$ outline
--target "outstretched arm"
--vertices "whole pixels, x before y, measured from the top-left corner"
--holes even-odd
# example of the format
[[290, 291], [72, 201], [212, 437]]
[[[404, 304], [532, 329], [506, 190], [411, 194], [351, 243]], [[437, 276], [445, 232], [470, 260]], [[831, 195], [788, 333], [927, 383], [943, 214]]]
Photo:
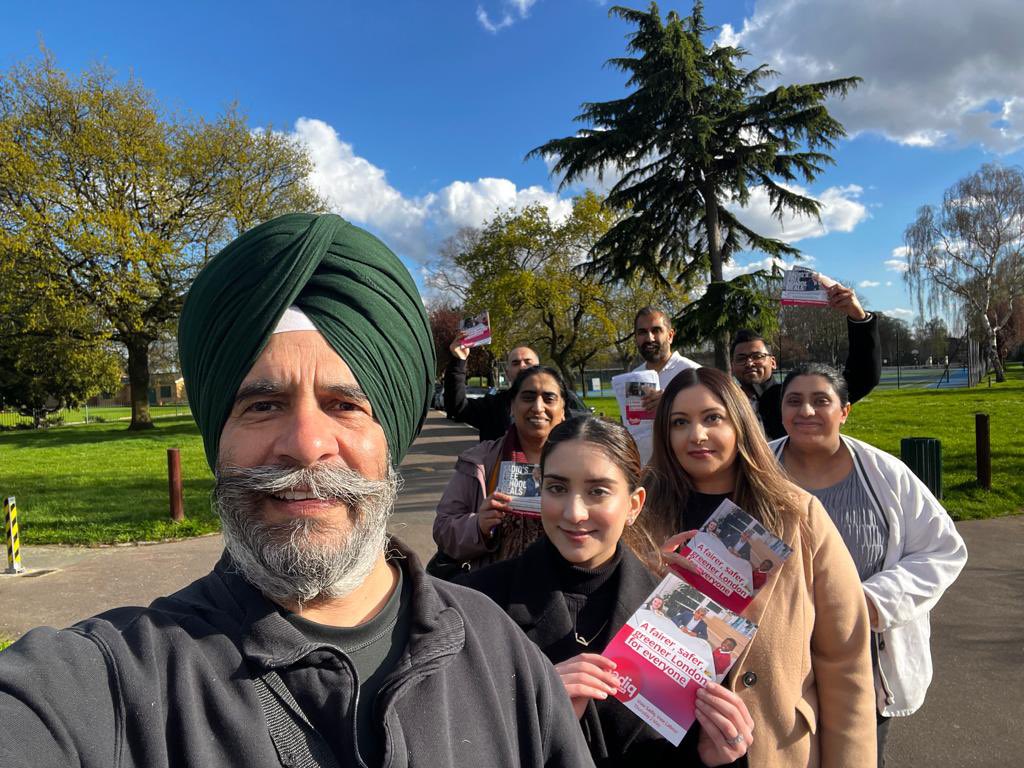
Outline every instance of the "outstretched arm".
[[856, 402], [869, 394], [880, 381], [881, 373], [881, 349], [876, 316], [864, 310], [852, 289], [837, 283], [828, 289], [830, 307], [846, 315], [849, 349], [843, 373], [849, 388], [850, 402]]

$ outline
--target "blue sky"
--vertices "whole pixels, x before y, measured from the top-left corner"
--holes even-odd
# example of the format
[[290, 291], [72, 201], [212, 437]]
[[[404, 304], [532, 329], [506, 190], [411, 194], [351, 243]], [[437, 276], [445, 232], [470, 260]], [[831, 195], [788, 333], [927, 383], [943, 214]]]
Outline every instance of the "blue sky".
[[[441, 240], [461, 225], [479, 225], [499, 208], [539, 201], [564, 214], [571, 191], [560, 195], [542, 160], [522, 161], [527, 151], [548, 139], [570, 134], [581, 102], [619, 97], [624, 89], [623, 75], [602, 65], [606, 59], [623, 54], [628, 25], [608, 17], [608, 4], [593, 0], [462, 0], [377, 2], [169, 3], [165, 4], [54, 2], [8, 6], [0, 33], [0, 63], [4, 68], [37, 54], [42, 39], [64, 69], [75, 72], [101, 60], [121, 74], [135, 73], [168, 109], [212, 117], [235, 101], [256, 125], [294, 133], [308, 144], [317, 166], [314, 180], [337, 212], [373, 230], [401, 254], [418, 280]], [[822, 272], [854, 282], [869, 305], [909, 319], [914, 305], [892, 260], [899, 260], [903, 232], [920, 204], [940, 202], [944, 189], [985, 162], [1017, 164], [1024, 160], [1024, 4], [1016, 0], [902, 0], [745, 0], [709, 0], [705, 14], [723, 38], [751, 50], [750, 67], [766, 61], [783, 74], [779, 82], [803, 82], [855, 74], [866, 79], [862, 87], [832, 109], [852, 132], [835, 153], [836, 162], [808, 191], [825, 203], [823, 221], [771, 222], [757, 200], [744, 217], [796, 243]], [[659, 7], [689, 13], [690, 3], [663, 2]], [[761, 257], [751, 253], [733, 269], [753, 268]]]

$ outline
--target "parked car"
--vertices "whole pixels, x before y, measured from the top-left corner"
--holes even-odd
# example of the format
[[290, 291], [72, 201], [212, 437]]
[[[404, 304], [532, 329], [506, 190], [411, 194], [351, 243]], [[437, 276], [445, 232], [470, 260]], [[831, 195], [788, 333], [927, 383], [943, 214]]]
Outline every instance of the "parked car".
[[466, 389], [466, 395], [467, 399], [478, 399], [483, 397], [489, 393], [489, 389], [481, 386], [468, 386]]

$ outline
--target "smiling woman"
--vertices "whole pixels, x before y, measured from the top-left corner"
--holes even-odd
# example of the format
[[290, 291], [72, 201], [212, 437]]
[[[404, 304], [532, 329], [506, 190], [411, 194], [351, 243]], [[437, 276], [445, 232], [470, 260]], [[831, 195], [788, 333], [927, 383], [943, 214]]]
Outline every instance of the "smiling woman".
[[805, 364], [790, 371], [782, 385], [782, 418], [789, 436], [771, 444], [792, 479], [819, 499], [840, 532], [857, 566], [872, 626], [873, 659], [878, 713], [877, 741], [881, 766], [892, 717], [910, 716], [922, 704], [932, 676], [929, 641], [929, 612], [965, 565], [967, 557], [966, 546], [940, 502], [906, 465], [869, 444], [843, 436], [840, 431], [852, 410], [846, 381], [837, 370], [818, 364]]
[[654, 453], [644, 485], [648, 493], [647, 527], [660, 539], [668, 537], [666, 561], [678, 562], [674, 547], [688, 535], [677, 533], [700, 527], [723, 500], [730, 499], [792, 547], [793, 552], [773, 581], [743, 612], [743, 617], [759, 625], [757, 642], [751, 643], [722, 683], [744, 699], [754, 721], [756, 738], [750, 749], [750, 764], [759, 766], [816, 765], [873, 766], [875, 761], [874, 718], [867, 614], [854, 566], [835, 528], [816, 499], [787, 480], [772, 456], [747, 396], [723, 373], [707, 367], [680, 372], [665, 390], [654, 423]]
[[459, 457], [452, 477], [438, 506], [432, 532], [439, 549], [430, 569], [436, 575], [443, 575], [439, 562], [461, 564], [466, 569], [518, 555], [542, 533], [539, 521], [516, 513], [509, 504], [511, 497], [496, 488], [502, 461], [538, 465], [542, 450], [552, 430], [565, 419], [568, 389], [558, 371], [547, 366], [534, 366], [519, 372], [509, 391], [513, 423], [503, 438], [482, 442]]

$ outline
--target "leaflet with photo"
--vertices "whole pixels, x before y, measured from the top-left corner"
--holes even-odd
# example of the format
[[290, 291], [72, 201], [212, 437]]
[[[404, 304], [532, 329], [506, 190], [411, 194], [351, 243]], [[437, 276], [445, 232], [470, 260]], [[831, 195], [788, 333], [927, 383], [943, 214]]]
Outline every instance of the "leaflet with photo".
[[678, 552], [693, 566], [693, 571], [673, 565], [673, 570], [687, 582], [733, 612], [742, 613], [773, 574], [791, 554], [793, 549], [732, 502], [726, 498], [698, 531]]
[[781, 304], [786, 305], [825, 306], [829, 305], [827, 289], [834, 285], [836, 281], [816, 271], [803, 267], [794, 267], [783, 272], [783, 284], [781, 296]]
[[621, 412], [624, 416], [624, 423], [627, 427], [635, 427], [646, 421], [653, 421], [656, 411], [646, 409], [643, 404], [643, 397], [648, 394], [659, 389], [659, 381], [657, 372], [648, 370], [635, 372], [629, 372], [614, 376], [611, 381]]
[[476, 316], [467, 318], [462, 321], [460, 332], [461, 343], [465, 346], [470, 347], [474, 347], [491, 344], [492, 340], [489, 318], [489, 312], [486, 311]]
[[541, 503], [541, 489], [537, 479], [537, 465], [510, 461], [501, 461], [497, 488], [500, 492], [505, 493], [512, 497], [510, 504], [513, 513], [531, 517], [540, 517]]
[[616, 662], [619, 687], [616, 698], [671, 743], [677, 746], [695, 720], [696, 691], [710, 681], [721, 682], [755, 633], [757, 625], [731, 612], [670, 572], [612, 639], [602, 655]]

